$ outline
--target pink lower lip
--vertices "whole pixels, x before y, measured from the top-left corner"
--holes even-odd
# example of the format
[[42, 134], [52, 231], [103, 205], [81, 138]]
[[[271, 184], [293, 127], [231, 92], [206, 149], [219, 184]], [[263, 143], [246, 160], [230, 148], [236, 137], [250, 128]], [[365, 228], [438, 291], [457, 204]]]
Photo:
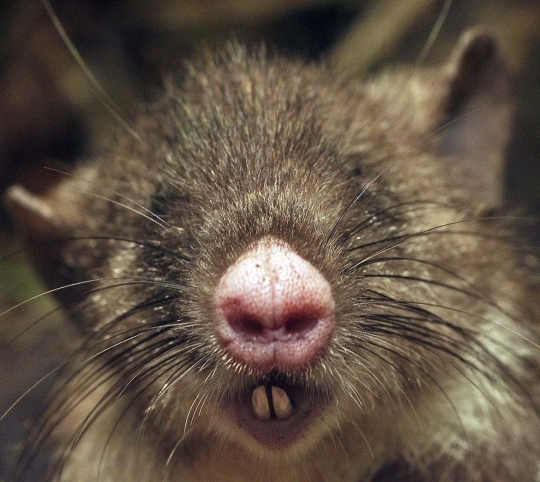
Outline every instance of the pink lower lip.
[[299, 396], [298, 389], [289, 392], [294, 400], [294, 407], [293, 414], [287, 419], [273, 418], [269, 420], [259, 420], [253, 412], [251, 401], [251, 391], [247, 391], [241, 400], [229, 407], [229, 411], [235, 422], [263, 446], [277, 451], [285, 449], [304, 436], [310, 426], [323, 409], [321, 398], [315, 395], [308, 397]]

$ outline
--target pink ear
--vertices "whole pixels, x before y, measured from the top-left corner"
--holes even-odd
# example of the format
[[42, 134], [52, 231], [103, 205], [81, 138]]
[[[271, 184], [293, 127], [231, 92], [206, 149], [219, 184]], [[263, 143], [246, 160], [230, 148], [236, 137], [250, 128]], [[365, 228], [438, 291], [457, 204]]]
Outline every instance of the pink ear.
[[444, 114], [441, 119], [441, 133], [440, 152], [451, 162], [459, 166], [465, 187], [482, 191], [486, 205], [491, 206], [499, 204], [503, 193], [504, 158], [507, 145], [510, 139], [513, 113], [513, 98], [509, 71], [501, 55], [496, 41], [488, 34], [478, 29], [465, 33], [446, 68], [449, 81], [449, 87]]
[[4, 196], [4, 203], [12, 217], [19, 231], [25, 239], [28, 248], [28, 252], [34, 263], [49, 286], [54, 287], [61, 285], [61, 281], [52, 274], [56, 271], [52, 268], [60, 265], [60, 248], [56, 241], [68, 235], [61, 225], [61, 221], [55, 206], [54, 197], [51, 193], [39, 194], [33, 193], [21, 185], [15, 185], [8, 189]]
[[[68, 270], [62, 269], [66, 266], [64, 249], [74, 235], [81, 218], [80, 202], [78, 202], [78, 193], [73, 179], [64, 174], [57, 176], [48, 176], [39, 170], [34, 173], [34, 181], [41, 181], [39, 187], [40, 192], [36, 192], [20, 185], [13, 186], [6, 191], [3, 200], [14, 221], [27, 244], [29, 254], [42, 277], [49, 287], [54, 288], [72, 282], [67, 276]], [[60, 299], [68, 296], [71, 302], [76, 299], [76, 289], [58, 293]]]
[[76, 230], [84, 225], [88, 206], [88, 196], [83, 193], [93, 186], [94, 179], [97, 169], [88, 165], [81, 164], [73, 174], [73, 167], [57, 161], [51, 160], [46, 167], [28, 169], [21, 183], [7, 189], [2, 199], [5, 206], [18, 230], [27, 240], [31, 244], [47, 243], [59, 241], [73, 235]]
[[24, 187], [19, 185], [15, 185], [8, 189], [4, 197], [4, 202], [6, 206], [19, 228], [27, 237], [35, 239], [50, 240], [56, 238], [61, 230], [58, 222], [53, 203], [47, 202], [47, 197], [38, 195], [32, 193]]

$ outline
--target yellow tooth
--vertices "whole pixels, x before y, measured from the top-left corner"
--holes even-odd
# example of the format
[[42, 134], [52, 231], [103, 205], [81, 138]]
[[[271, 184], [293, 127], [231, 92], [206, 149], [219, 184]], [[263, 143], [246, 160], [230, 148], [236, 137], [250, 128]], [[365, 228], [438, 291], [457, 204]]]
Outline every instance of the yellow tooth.
[[271, 413], [269, 401], [267, 396], [265, 386], [259, 386], [253, 391], [252, 396], [252, 405], [253, 411], [256, 416], [259, 420], [269, 420], [271, 417]]
[[293, 408], [291, 401], [286, 392], [282, 389], [273, 385], [271, 388], [273, 404], [274, 411], [277, 418], [282, 419], [286, 419], [292, 414]]

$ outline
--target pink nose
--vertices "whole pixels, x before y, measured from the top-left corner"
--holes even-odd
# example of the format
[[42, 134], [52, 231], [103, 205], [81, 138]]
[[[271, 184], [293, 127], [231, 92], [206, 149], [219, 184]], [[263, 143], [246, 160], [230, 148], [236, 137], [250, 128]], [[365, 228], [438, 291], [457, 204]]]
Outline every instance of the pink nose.
[[287, 372], [300, 370], [313, 364], [325, 351], [329, 344], [335, 323], [334, 310], [335, 305], [329, 283], [315, 267], [292, 250], [289, 245], [274, 238], [267, 237], [260, 240], [243, 254], [224, 274], [217, 285], [214, 298], [216, 310], [215, 328], [218, 339], [228, 353], [245, 367], [264, 372], [274, 369]]

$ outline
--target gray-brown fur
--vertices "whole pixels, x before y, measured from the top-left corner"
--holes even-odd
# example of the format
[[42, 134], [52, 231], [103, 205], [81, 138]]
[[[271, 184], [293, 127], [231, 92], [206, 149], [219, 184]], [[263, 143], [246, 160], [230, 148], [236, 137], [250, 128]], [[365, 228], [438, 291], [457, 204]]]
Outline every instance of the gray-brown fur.
[[[500, 174], [512, 113], [507, 74], [493, 39], [479, 31], [466, 35], [447, 66], [427, 69], [398, 68], [362, 85], [313, 66], [233, 46], [196, 64], [181, 87], [170, 86], [161, 100], [144, 108], [134, 126], [144, 142], [121, 133], [110, 153], [86, 163], [43, 196], [35, 196], [16, 186], [7, 193], [7, 204], [28, 239], [38, 266], [52, 288], [81, 281], [85, 284], [58, 291], [81, 335], [81, 346], [56, 389], [47, 412], [31, 431], [15, 475], [24, 480], [34, 460], [50, 459], [50, 479], [67, 481], [294, 480], [317, 481], [425, 480], [456, 481], [540, 481], [540, 359], [537, 288], [510, 240], [509, 220], [490, 217], [500, 202]], [[331, 284], [337, 307], [337, 326], [327, 355], [306, 373], [278, 374], [282, 381], [330, 402], [302, 440], [280, 452], [261, 447], [222, 412], [263, 375], [234, 364], [218, 343], [212, 328], [212, 293], [221, 275], [254, 240], [269, 235], [281, 238], [322, 273]]]

